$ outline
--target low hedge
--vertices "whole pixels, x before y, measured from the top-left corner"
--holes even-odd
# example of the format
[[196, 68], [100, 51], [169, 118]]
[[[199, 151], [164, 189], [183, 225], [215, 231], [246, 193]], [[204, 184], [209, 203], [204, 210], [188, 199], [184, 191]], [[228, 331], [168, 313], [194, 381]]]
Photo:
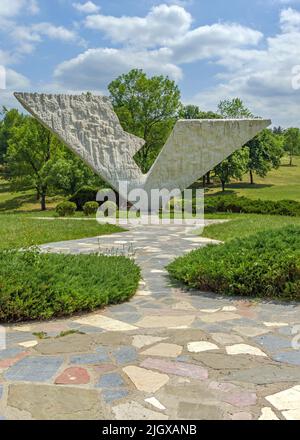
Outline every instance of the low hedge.
[[254, 200], [244, 197], [240, 197], [233, 195], [226, 195], [222, 196], [210, 196], [205, 198], [205, 213], [224, 212], [245, 213], [292, 216], [300, 216], [300, 203], [296, 201], [290, 200], [273, 201], [267, 200], [259, 200], [261, 199]]
[[61, 217], [69, 216], [73, 216], [75, 213], [76, 209], [76, 205], [75, 203], [66, 201], [67, 202], [62, 202], [57, 205], [56, 208], [56, 213]]
[[178, 258], [167, 267], [171, 276], [185, 283], [192, 288], [196, 288], [206, 292], [212, 292], [230, 295], [235, 295], [292, 300], [300, 300], [300, 226], [289, 226], [278, 230], [261, 232], [243, 239], [234, 239], [225, 244], [213, 245], [198, 249], [182, 257]]
[[0, 251], [0, 322], [6, 322], [26, 320], [41, 320], [70, 315], [76, 312], [88, 312], [107, 305], [119, 303], [128, 299], [136, 292], [140, 278], [140, 268], [131, 260], [123, 256], [114, 257], [94, 255], [80, 255], [44, 254], [33, 251]]

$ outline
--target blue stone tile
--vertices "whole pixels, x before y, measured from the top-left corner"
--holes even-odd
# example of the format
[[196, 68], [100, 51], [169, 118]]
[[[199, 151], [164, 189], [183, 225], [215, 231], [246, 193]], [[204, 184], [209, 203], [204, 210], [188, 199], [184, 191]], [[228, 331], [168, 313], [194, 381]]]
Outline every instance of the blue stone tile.
[[118, 364], [122, 364], [121, 365], [135, 361], [137, 357], [137, 352], [135, 348], [131, 346], [124, 346], [119, 348], [113, 353], [113, 354]]
[[282, 362], [291, 364], [296, 365], [300, 365], [300, 350], [296, 350], [292, 351], [289, 351], [278, 353], [277, 354], [273, 356], [273, 359], [279, 362]]
[[0, 359], [2, 360], [12, 358], [14, 357], [25, 350], [24, 348], [18, 347], [11, 347], [13, 348], [9, 348], [2, 350], [0, 350]]
[[95, 386], [102, 388], [117, 388], [125, 385], [124, 381], [120, 374], [116, 373], [110, 373], [100, 377], [100, 378], [97, 385]]
[[270, 352], [275, 352], [288, 348], [292, 348], [292, 343], [291, 339], [284, 338], [271, 334], [268, 334], [260, 336], [254, 338], [255, 341]]
[[84, 354], [76, 355], [72, 356], [70, 362], [73, 364], [96, 364], [110, 361], [109, 357], [105, 351], [99, 351], [99, 352], [92, 354], [94, 353], [88, 354]]
[[46, 356], [30, 356], [23, 359], [11, 367], [5, 374], [5, 379], [13, 381], [21, 381], [44, 382], [49, 381], [56, 373], [62, 364], [64, 359], [60, 357]]
[[110, 403], [114, 401], [119, 400], [127, 396], [128, 395], [128, 391], [125, 389], [118, 389], [114, 390], [106, 389], [104, 391], [103, 389], [102, 395], [106, 403]]

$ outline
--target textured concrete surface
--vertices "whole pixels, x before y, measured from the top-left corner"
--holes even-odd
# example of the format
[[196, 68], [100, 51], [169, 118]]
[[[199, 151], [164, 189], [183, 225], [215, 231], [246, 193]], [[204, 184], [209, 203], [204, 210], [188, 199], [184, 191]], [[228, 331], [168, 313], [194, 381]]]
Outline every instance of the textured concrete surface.
[[[300, 419], [300, 390], [299, 349], [293, 349], [294, 331], [300, 323], [300, 305], [257, 301], [189, 291], [171, 282], [164, 268], [172, 258], [192, 249], [197, 239], [197, 246], [207, 245], [207, 239], [200, 240], [179, 227], [150, 227], [133, 229], [126, 232], [100, 238], [100, 246], [120, 246], [118, 242], [132, 243], [135, 247], [137, 263], [142, 267], [143, 277], [139, 291], [128, 303], [112, 306], [88, 315], [75, 316], [68, 319], [6, 326], [8, 347], [0, 353], [0, 419], [166, 419], [216, 419], [237, 420]], [[97, 238], [45, 245], [44, 249], [55, 252], [59, 249], [73, 253], [94, 251]], [[85, 333], [58, 337], [66, 329]], [[38, 332], [48, 333], [46, 339], [39, 339], [32, 334]], [[155, 246], [156, 252], [148, 251]]]

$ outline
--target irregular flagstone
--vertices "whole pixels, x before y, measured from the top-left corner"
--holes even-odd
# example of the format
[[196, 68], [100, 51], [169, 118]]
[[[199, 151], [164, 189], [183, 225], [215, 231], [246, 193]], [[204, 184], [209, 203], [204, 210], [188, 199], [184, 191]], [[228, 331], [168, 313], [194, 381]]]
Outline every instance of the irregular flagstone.
[[31, 353], [25, 351], [18, 354], [11, 358], [7, 358], [3, 360], [0, 360], [0, 369], [4, 369], [8, 368], [12, 366], [22, 359], [29, 355]]
[[267, 327], [279, 328], [289, 326], [289, 324], [288, 323], [280, 322], [264, 322], [263, 324]]
[[172, 309], [177, 310], [196, 310], [194, 306], [190, 303], [186, 301], [182, 301], [177, 303], [172, 306]]
[[92, 337], [95, 344], [99, 344], [101, 346], [116, 346], [125, 345], [123, 346], [131, 345], [132, 339], [132, 337], [125, 333], [121, 332], [117, 332], [111, 331], [113, 332], [106, 332], [98, 334], [93, 335]]
[[221, 311], [210, 314], [209, 314], [206, 316], [202, 316], [200, 317], [201, 321], [208, 323], [214, 323], [227, 321], [232, 320], [236, 320], [241, 319], [241, 316], [237, 314], [230, 312], [226, 312]]
[[241, 355], [231, 356], [226, 354], [214, 352], [204, 352], [197, 354], [193, 354], [192, 358], [196, 361], [201, 363], [205, 365], [205, 366], [214, 370], [242, 370], [247, 369], [251, 367], [255, 368], [261, 365], [261, 360], [266, 358], [253, 357], [248, 355]]
[[0, 384], [0, 401], [2, 399], [3, 393], [3, 386], [4, 385]]
[[[260, 385], [267, 384], [273, 384], [287, 382], [300, 382], [300, 369], [297, 367], [276, 365], [263, 365], [259, 367], [255, 367], [232, 372], [224, 380], [252, 383]], [[232, 358], [236, 360], [236, 357]]]
[[125, 383], [121, 375], [117, 373], [110, 373], [102, 376], [99, 380], [96, 386], [102, 388], [117, 388], [122, 387], [126, 384]]
[[200, 309], [200, 312], [205, 313], [212, 314], [217, 312], [220, 311], [220, 308], [216, 308], [218, 309]]
[[141, 363], [141, 367], [149, 369], [154, 369], [160, 371], [164, 373], [171, 374], [184, 377], [188, 377], [196, 379], [204, 380], [208, 378], [208, 371], [200, 366], [183, 362], [178, 362], [170, 361], [159, 359], [154, 359], [148, 358]]
[[234, 413], [230, 418], [233, 420], [237, 420], [235, 421], [242, 420], [240, 421], [252, 420], [253, 418], [251, 414], [247, 412], [236, 412], [238, 413]]
[[114, 413], [116, 420], [166, 420], [169, 418], [165, 414], [159, 413], [148, 409], [143, 406], [139, 403], [134, 401], [131, 401], [117, 405], [112, 408], [112, 412]]
[[272, 409], [268, 407], [264, 407], [263, 409], [262, 407], [260, 418], [259, 416], [259, 420], [280, 420], [276, 415]]
[[78, 388], [59, 386], [23, 384], [10, 384], [8, 394], [8, 407], [13, 407], [26, 412], [31, 415], [34, 419], [49, 420], [98, 420], [109, 419], [110, 415], [108, 411], [102, 404], [97, 390], [90, 390], [82, 388], [79, 393]]
[[205, 341], [194, 341], [196, 342], [191, 342], [187, 344], [187, 348], [189, 352], [196, 353], [205, 352], [203, 351], [219, 350], [219, 347], [215, 344]]
[[94, 366], [92, 367], [94, 372], [95, 371], [98, 374], [102, 374], [115, 370], [117, 367], [115, 365], [111, 364], [102, 364], [104, 365], [100, 365]]
[[134, 337], [133, 335], [133, 340], [132, 345], [137, 348], [142, 348], [145, 346], [152, 345], [156, 343], [166, 339], [166, 338], [150, 336], [151, 335], [135, 335]]
[[195, 318], [195, 316], [185, 315], [187, 316], [161, 316], [152, 315], [143, 317], [144, 318], [137, 322], [137, 326], [145, 328], [157, 328], [161, 327], [166, 328], [174, 328], [174, 329], [183, 327], [187, 327], [191, 325]]
[[275, 408], [281, 411], [285, 411], [289, 410], [300, 411], [300, 385], [298, 385], [293, 387], [272, 395], [266, 397], [266, 400], [272, 404]]
[[283, 411], [282, 413], [286, 420], [300, 420], [300, 409], [295, 409], [297, 410], [293, 410]]
[[166, 408], [164, 405], [162, 405], [160, 401], [154, 397], [150, 397], [152, 398], [147, 398], [146, 397], [145, 402], [148, 403], [158, 409], [163, 411], [167, 409]]
[[113, 355], [119, 365], [123, 365], [127, 363], [131, 363], [137, 359], [137, 353], [135, 348], [131, 346], [122, 346], [117, 349], [117, 350], [113, 352]]
[[169, 377], [165, 374], [163, 374], [152, 371], [142, 368], [134, 366], [129, 366], [122, 369], [126, 373], [138, 390], [148, 392], [155, 392], [163, 386], [169, 381]]
[[276, 354], [272, 356], [275, 361], [276, 359], [276, 361], [300, 366], [300, 351], [298, 348], [298, 350], [282, 352]]
[[137, 327], [119, 320], [117, 320], [101, 315], [90, 315], [92, 316], [84, 317], [80, 318], [74, 321], [75, 322], [84, 325], [90, 325], [95, 327], [99, 327], [108, 331], [128, 331], [135, 330]]
[[[260, 336], [255, 338], [255, 341], [270, 352], [277, 352], [277, 351], [282, 349], [291, 348], [291, 340], [286, 338], [271, 334], [267, 334], [267, 335]], [[299, 366], [300, 364], [300, 353], [299, 355]]]
[[212, 333], [211, 336], [212, 337], [214, 341], [223, 345], [229, 344], [233, 344], [243, 342], [243, 339], [239, 336], [234, 334], [228, 333], [224, 333], [221, 332], [217, 333]]
[[0, 351], [0, 360], [3, 360], [13, 358], [18, 355], [24, 351], [22, 348], [18, 347], [11, 347], [13, 348], [9, 348], [1, 350]]
[[56, 385], [57, 384], [63, 384], [65, 385], [72, 384], [76, 385], [87, 384], [90, 382], [90, 376], [87, 371], [86, 369], [78, 367], [70, 367], [63, 371], [63, 373], [58, 376], [55, 380]]
[[88, 352], [89, 350], [93, 350], [93, 341], [90, 335], [75, 334], [71, 334], [63, 337], [57, 338], [42, 339], [35, 347], [36, 351], [42, 354], [51, 355], [69, 353], [75, 353]]
[[18, 345], [26, 348], [30, 348], [34, 347], [39, 343], [35, 340], [29, 340], [31, 341], [27, 341], [19, 343]]
[[178, 356], [182, 353], [183, 348], [181, 346], [174, 344], [164, 343], [160, 343], [156, 345], [155, 345], [150, 348], [147, 349], [141, 353], [142, 355], [151, 356], [172, 357], [176, 358]]
[[240, 390], [240, 391], [231, 392], [221, 397], [222, 401], [226, 402], [234, 406], [241, 408], [255, 405], [257, 401], [257, 397], [255, 393]]
[[101, 394], [105, 402], [110, 404], [115, 401], [118, 400], [120, 400], [128, 396], [128, 394], [129, 394], [127, 389], [119, 388], [121, 389], [104, 389]]
[[41, 382], [45, 382], [50, 380], [56, 373], [62, 364], [64, 359], [60, 357], [40, 356], [28, 356], [12, 366], [4, 375], [7, 380], [12, 381], [20, 381]]
[[225, 417], [221, 407], [219, 407], [216, 405], [205, 405], [198, 403], [180, 402], [178, 408], [178, 413], [179, 417], [188, 420], [221, 420]]
[[255, 356], [261, 356], [265, 357], [267, 356], [263, 351], [256, 347], [245, 344], [234, 344], [236, 345], [228, 346], [226, 348], [226, 353], [230, 355], [247, 354]]
[[264, 328], [253, 327], [247, 326], [235, 326], [237, 327], [233, 327], [233, 330], [243, 336], [248, 337], [254, 337], [262, 335], [267, 333], [271, 330]]
[[73, 364], [80, 364], [84, 365], [85, 364], [89, 364], [94, 365], [100, 363], [106, 363], [111, 360], [110, 359], [107, 353], [103, 352], [99, 352], [101, 353], [90, 353], [77, 355], [73, 355], [70, 359], [70, 363]]

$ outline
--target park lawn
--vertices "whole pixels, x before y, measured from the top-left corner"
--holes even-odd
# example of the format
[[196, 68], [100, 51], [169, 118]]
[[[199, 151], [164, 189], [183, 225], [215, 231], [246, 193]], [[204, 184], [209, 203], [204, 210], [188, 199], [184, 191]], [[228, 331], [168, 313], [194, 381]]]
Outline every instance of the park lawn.
[[230, 221], [225, 223], [212, 225], [205, 227], [201, 236], [223, 241], [227, 241], [231, 239], [247, 237], [247, 236], [252, 235], [258, 232], [274, 229], [279, 229], [285, 226], [294, 225], [300, 226], [300, 217], [292, 217], [272, 215], [250, 214], [238, 214], [218, 213], [216, 214], [207, 214], [204, 218], [211, 219], [229, 219]]
[[[254, 186], [249, 183], [249, 175], [244, 176], [243, 182], [237, 182], [226, 185], [226, 193], [234, 193], [239, 196], [244, 196], [252, 199], [275, 200], [281, 200], [288, 199], [295, 200], [300, 202], [300, 157], [293, 158], [293, 165], [291, 168], [288, 163], [289, 159], [288, 157], [284, 157], [282, 161], [282, 165], [276, 170], [269, 172], [265, 179], [255, 176], [255, 182]], [[206, 196], [217, 194], [224, 194], [220, 189], [220, 185], [216, 184], [206, 192]]]
[[82, 221], [71, 219], [65, 219], [55, 218], [48, 220], [38, 219], [34, 217], [40, 217], [40, 213], [22, 214], [0, 214], [0, 250], [7, 249], [18, 248], [47, 243], [104, 235], [123, 231], [124, 229], [113, 225], [105, 224], [99, 225], [96, 220]]

